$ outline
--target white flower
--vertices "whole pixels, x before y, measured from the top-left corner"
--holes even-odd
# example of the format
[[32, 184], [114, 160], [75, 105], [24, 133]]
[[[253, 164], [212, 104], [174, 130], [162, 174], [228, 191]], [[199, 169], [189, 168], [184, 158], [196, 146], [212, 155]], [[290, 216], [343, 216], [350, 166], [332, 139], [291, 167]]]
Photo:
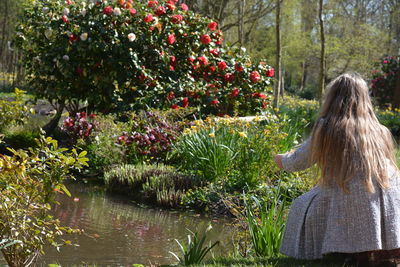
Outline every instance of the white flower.
[[47, 7], [43, 7], [42, 10], [43, 13], [47, 13], [49, 10], [49, 8]]
[[63, 14], [66, 16], [68, 16], [70, 12], [71, 11], [67, 8], [64, 8]]
[[157, 25], [159, 21], [157, 17], [153, 17], [153, 21], [152, 21], [154, 25]]
[[86, 16], [87, 11], [85, 10], [87, 9], [82, 9], [82, 11], [80, 13], [81, 16]]
[[69, 56], [68, 55], [64, 55], [63, 58], [63, 60], [68, 61], [69, 61]]
[[88, 33], [83, 33], [80, 35], [80, 39], [83, 41], [86, 41], [88, 38]]
[[129, 33], [128, 36], [129, 41], [131, 42], [135, 41], [136, 37], [137, 36], [133, 33]]
[[121, 15], [121, 9], [117, 7], [116, 8], [115, 7], [113, 11], [114, 15], [119, 16]]
[[53, 62], [57, 62], [57, 59], [55, 58], [53, 58]]

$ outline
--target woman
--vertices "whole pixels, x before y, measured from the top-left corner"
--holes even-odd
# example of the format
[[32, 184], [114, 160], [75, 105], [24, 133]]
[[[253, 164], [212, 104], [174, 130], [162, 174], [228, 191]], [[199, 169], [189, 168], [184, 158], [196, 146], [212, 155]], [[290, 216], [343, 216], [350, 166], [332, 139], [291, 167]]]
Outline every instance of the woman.
[[395, 145], [391, 134], [387, 128], [380, 124], [373, 110], [366, 83], [359, 75], [347, 73], [336, 78], [328, 87], [326, 97], [310, 138], [293, 152], [276, 155], [275, 160], [279, 167], [287, 171], [299, 171], [316, 164], [321, 174], [318, 186], [295, 200], [291, 207], [281, 247], [282, 253], [295, 258], [304, 259], [318, 259], [329, 253], [350, 253], [360, 261], [364, 259], [373, 264], [385, 260], [385, 266], [399, 255], [400, 241], [400, 182], [395, 161]]

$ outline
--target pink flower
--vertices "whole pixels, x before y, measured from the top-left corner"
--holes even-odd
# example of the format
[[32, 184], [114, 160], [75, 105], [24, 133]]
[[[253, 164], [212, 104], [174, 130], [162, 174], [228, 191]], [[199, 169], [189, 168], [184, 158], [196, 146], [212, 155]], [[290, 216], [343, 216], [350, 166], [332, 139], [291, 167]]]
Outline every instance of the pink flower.
[[195, 58], [191, 56], [191, 57], [188, 58], [188, 62], [191, 64], [193, 64], [193, 63], [195, 60]]
[[62, 16], [62, 21], [65, 23], [69, 23], [68, 17], [65, 15]]
[[216, 42], [217, 45], [222, 45], [223, 40], [222, 36], [221, 38], [220, 36]]
[[171, 66], [175, 66], [176, 64], [176, 57], [174, 56], [170, 56], [170, 57], [169, 61]]
[[200, 38], [201, 43], [206, 44], [204, 45], [208, 45], [211, 41], [211, 37], [209, 35], [205, 34], [203, 34]]
[[137, 10], [135, 8], [131, 8], [130, 7], [129, 12], [131, 16], [135, 16], [137, 14]]
[[383, 63], [384, 64], [388, 64], [390, 62], [388, 60], [384, 60]]
[[78, 37], [76, 35], [72, 34], [70, 35], [69, 36], [69, 41], [74, 42], [76, 41]]
[[144, 18], [144, 22], [148, 23], [152, 21], [153, 20], [153, 16], [150, 14], [149, 14]]
[[103, 14], [109, 15], [113, 14], [113, 8], [110, 6], [108, 6], [103, 9]]
[[209, 69], [210, 72], [215, 72], [216, 70], [217, 69], [213, 66], [210, 66]]
[[73, 3], [73, 1], [69, 0], [67, 0], [64, 2], [68, 5], [74, 4]]
[[171, 11], [174, 11], [176, 8], [175, 4], [171, 3], [166, 3], [166, 7]]
[[165, 8], [163, 6], [159, 6], [159, 8], [158, 6], [155, 12], [157, 16], [161, 16], [165, 14]]
[[216, 31], [218, 26], [218, 23], [213, 21], [214, 22], [212, 22], [208, 24], [208, 28], [212, 31]]
[[189, 8], [188, 7], [185, 3], [182, 3], [181, 6], [182, 10], [186, 12], [187, 12]]
[[167, 40], [168, 44], [172, 45], [173, 44], [176, 42], [176, 38], [174, 34], [170, 34], [170, 36], [169, 34]]
[[266, 71], [266, 76], [269, 77], [274, 77], [274, 68], [271, 68]]
[[219, 53], [217, 49], [212, 49], [211, 48], [210, 53], [215, 56], [219, 56]]
[[227, 64], [223, 61], [222, 61], [218, 63], [218, 69], [222, 71], [226, 69], [227, 68]]
[[259, 75], [258, 71], [252, 71], [250, 74], [250, 79], [253, 83], [257, 83], [260, 79], [260, 73]]
[[171, 22], [175, 24], [179, 24], [183, 19], [183, 16], [181, 15], [173, 15], [171, 19]]
[[157, 6], [158, 5], [158, 1], [156, 0], [151, 0], [149, 1], [148, 1], [147, 5], [149, 6], [147, 7], [153, 8]]

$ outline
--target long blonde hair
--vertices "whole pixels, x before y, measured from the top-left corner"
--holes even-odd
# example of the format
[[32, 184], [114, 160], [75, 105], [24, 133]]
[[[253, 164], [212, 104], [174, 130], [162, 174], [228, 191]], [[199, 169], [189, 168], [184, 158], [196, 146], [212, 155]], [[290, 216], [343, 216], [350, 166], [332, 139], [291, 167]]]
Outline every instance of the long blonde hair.
[[375, 192], [374, 183], [375, 180], [381, 188], [385, 189], [389, 187], [389, 179], [387, 169], [389, 161], [397, 169], [395, 161], [395, 146], [393, 138], [389, 130], [384, 126], [380, 124], [376, 116], [369, 96], [367, 83], [356, 73], [345, 73], [333, 80], [328, 86], [324, 102], [321, 108], [320, 115], [312, 131], [310, 161], [316, 162], [321, 172], [320, 184], [329, 185], [334, 182], [347, 193], [348, 191], [348, 182], [356, 176], [362, 177], [368, 192]]

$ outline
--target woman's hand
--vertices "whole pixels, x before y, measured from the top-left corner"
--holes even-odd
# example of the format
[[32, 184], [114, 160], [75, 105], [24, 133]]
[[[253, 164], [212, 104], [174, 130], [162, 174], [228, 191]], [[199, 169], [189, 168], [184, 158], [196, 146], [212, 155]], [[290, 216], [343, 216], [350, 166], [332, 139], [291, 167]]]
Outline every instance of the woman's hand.
[[283, 169], [282, 160], [282, 156], [284, 155], [280, 154], [276, 154], [274, 158], [275, 162], [280, 169]]

